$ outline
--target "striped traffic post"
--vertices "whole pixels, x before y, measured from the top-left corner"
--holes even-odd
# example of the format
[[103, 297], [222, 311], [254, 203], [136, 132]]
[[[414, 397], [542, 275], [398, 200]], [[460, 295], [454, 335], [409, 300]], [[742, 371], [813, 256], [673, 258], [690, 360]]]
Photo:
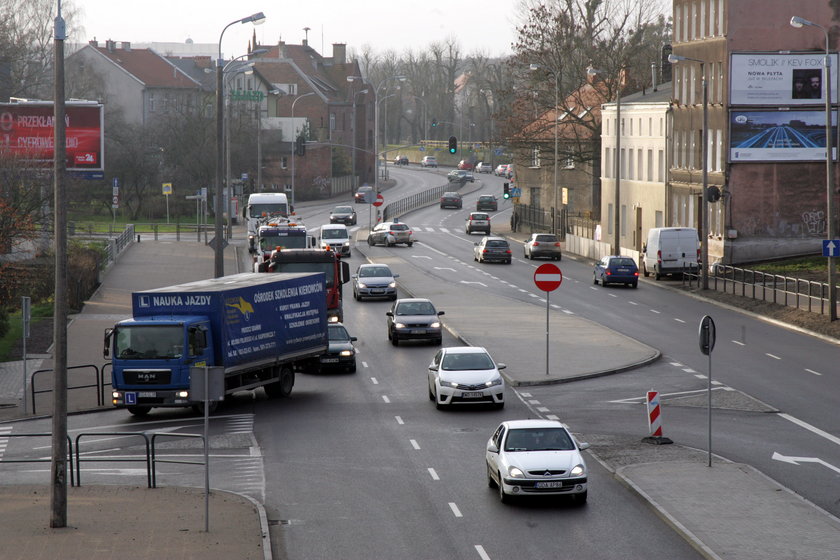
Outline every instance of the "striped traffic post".
[[660, 395], [658, 391], [651, 390], [646, 393], [647, 414], [649, 429], [649, 436], [642, 438], [644, 442], [659, 444], [667, 444], [674, 443], [668, 438], [663, 436], [663, 432], [661, 422], [661, 416]]

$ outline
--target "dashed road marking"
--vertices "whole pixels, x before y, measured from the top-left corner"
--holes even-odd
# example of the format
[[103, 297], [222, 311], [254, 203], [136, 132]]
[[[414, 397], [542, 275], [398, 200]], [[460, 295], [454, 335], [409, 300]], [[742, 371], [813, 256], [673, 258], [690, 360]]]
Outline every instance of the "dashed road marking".
[[459, 518], [463, 517], [463, 516], [455, 502], [449, 502], [449, 504], [450, 508], [455, 516], [455, 517]]
[[421, 448], [418, 442], [414, 439], [410, 439], [410, 443], [415, 450], [420, 450]]
[[428, 471], [432, 479], [432, 480], [439, 481], [440, 479], [434, 468], [428, 468]]

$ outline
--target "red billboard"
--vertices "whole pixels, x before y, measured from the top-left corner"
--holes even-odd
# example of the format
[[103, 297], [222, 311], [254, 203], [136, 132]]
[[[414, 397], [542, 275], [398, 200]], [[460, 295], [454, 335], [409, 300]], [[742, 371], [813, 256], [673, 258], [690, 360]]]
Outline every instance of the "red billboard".
[[[52, 165], [54, 157], [54, 111], [52, 102], [28, 102], [0, 103], [0, 152], [39, 165]], [[104, 167], [104, 120], [103, 105], [95, 102], [67, 102], [65, 110], [66, 166], [68, 170], [85, 171], [102, 171]]]

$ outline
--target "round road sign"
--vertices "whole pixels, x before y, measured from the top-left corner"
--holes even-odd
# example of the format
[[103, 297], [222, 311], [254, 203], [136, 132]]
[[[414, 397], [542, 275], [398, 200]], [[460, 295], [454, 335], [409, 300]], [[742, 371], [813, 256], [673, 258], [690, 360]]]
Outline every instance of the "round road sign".
[[550, 263], [546, 263], [539, 266], [534, 273], [534, 281], [537, 288], [547, 292], [553, 291], [561, 285], [562, 281], [562, 271], [554, 264]]
[[376, 207], [382, 206], [384, 202], [384, 198], [382, 194], [378, 193], [376, 197], [376, 200], [371, 204]]

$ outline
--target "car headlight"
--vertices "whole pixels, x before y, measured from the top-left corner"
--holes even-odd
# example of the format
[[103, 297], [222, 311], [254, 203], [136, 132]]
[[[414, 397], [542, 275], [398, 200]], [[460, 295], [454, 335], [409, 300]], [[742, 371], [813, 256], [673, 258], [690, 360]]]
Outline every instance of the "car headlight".
[[334, 315], [329, 317], [328, 322], [333, 323], [338, 323], [339, 321], [339, 317]]
[[456, 388], [458, 387], [458, 383], [453, 381], [441, 381], [440, 383], [442, 387], [443, 386], [447, 387]]
[[348, 241], [343, 243], [343, 246], [348, 247], [350, 246], [350, 242]]
[[393, 281], [388, 284], [389, 289], [390, 288], [394, 288], [396, 287], [396, 283], [397, 282]]
[[500, 385], [502, 384], [502, 378], [498, 377], [485, 383], [486, 386], [489, 387]]
[[441, 327], [441, 323], [439, 322], [434, 322], [430, 324], [431, 329], [432, 328], [439, 328]]
[[340, 352], [340, 356], [343, 357], [348, 357], [353, 356], [354, 352], [351, 350], [343, 350]]
[[405, 328], [405, 324], [404, 324], [400, 322], [396, 322], [394, 325], [396, 329], [401, 329]]
[[360, 282], [356, 285], [360, 288], [365, 289], [367, 288], [367, 285], [364, 283]]
[[581, 464], [579, 464], [574, 467], [570, 470], [570, 475], [576, 477], [581, 476], [585, 474], [585, 467]]
[[517, 467], [513, 466], [509, 467], [508, 472], [509, 477], [514, 478], [525, 478], [525, 475], [523, 471]]

